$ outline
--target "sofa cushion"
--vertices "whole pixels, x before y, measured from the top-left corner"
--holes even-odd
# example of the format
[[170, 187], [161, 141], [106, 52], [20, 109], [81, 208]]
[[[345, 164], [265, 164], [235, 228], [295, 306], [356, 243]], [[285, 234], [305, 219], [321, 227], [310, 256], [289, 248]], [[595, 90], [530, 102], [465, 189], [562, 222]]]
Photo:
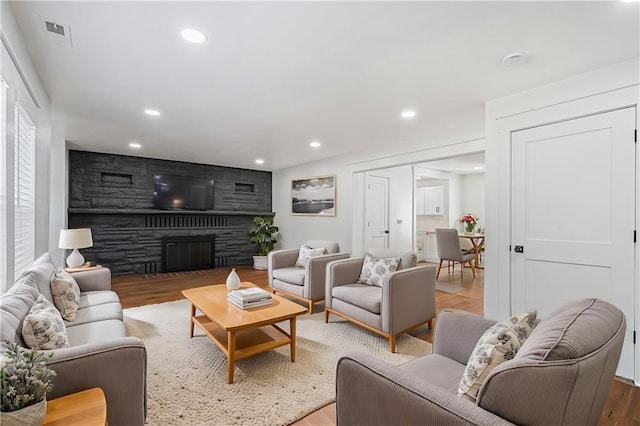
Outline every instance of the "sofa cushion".
[[492, 326], [481, 336], [472, 352], [459, 385], [458, 395], [466, 397], [475, 402], [479, 391], [490, 372], [500, 364], [514, 358], [516, 354], [532, 331], [536, 324], [536, 311], [514, 316], [505, 321], [500, 322]]
[[326, 248], [322, 247], [316, 248], [312, 248], [306, 245], [304, 245], [300, 248], [298, 257], [295, 264], [296, 267], [305, 267], [307, 262], [311, 257], [315, 257], [324, 255], [327, 253]]
[[67, 333], [70, 346], [76, 346], [85, 344], [96, 343], [112, 340], [127, 336], [126, 330], [123, 321], [115, 320], [105, 320], [76, 325], [67, 327]]
[[571, 302], [563, 306], [561, 310], [557, 310], [539, 324], [517, 354], [516, 358], [540, 361], [548, 361], [580, 358], [594, 351], [617, 332], [617, 328], [623, 321], [623, 314], [617, 309], [611, 309], [610, 303], [594, 298], [589, 298]]
[[57, 273], [51, 278], [51, 290], [55, 307], [59, 310], [61, 315], [65, 320], [70, 321], [74, 320], [78, 311], [80, 296], [80, 289], [75, 279], [61, 268], [59, 268]]
[[111, 291], [92, 291], [88, 292], [80, 293], [79, 310], [90, 306], [94, 306], [109, 303], [120, 303], [119, 297], [115, 292]]
[[72, 322], [64, 321], [67, 326], [84, 324], [91, 322], [110, 320], [121, 320], [123, 319], [121, 303], [107, 303], [105, 304], [97, 305], [79, 309], [74, 321]]
[[289, 283], [297, 285], [302, 286], [304, 285], [305, 275], [305, 269], [298, 267], [288, 267], [286, 268], [279, 268], [272, 271], [273, 278]]
[[400, 257], [393, 257], [383, 258], [375, 257], [368, 253], [366, 253], [362, 266], [360, 276], [358, 280], [358, 283], [373, 285], [380, 287], [382, 287], [385, 277], [397, 270], [400, 263]]
[[21, 276], [5, 293], [0, 296], [0, 342], [7, 340], [13, 343], [24, 345], [24, 341], [22, 337], [22, 325], [25, 318], [36, 300], [40, 294], [34, 275], [30, 272]]
[[463, 374], [465, 369], [465, 365], [444, 356], [437, 354], [430, 354], [432, 355], [423, 356], [407, 362], [397, 368], [409, 373], [411, 376], [437, 386], [455, 395], [458, 389], [460, 378]]
[[22, 275], [25, 275], [32, 272], [40, 292], [43, 295], [53, 304], [53, 299], [50, 286], [51, 280], [56, 271], [56, 267], [48, 253], [45, 253], [35, 260]]
[[334, 254], [339, 252], [339, 247], [338, 243], [332, 241], [318, 240], [309, 240], [304, 244], [311, 248], [325, 248], [327, 254]]
[[381, 258], [398, 257], [400, 258], [400, 262], [398, 266], [398, 270], [410, 268], [416, 266], [417, 257], [416, 254], [410, 251], [401, 251], [393, 249], [383, 248], [370, 248], [368, 251], [372, 256]]
[[375, 314], [380, 314], [381, 310], [382, 292], [382, 288], [366, 284], [349, 284], [334, 287], [332, 290], [332, 296], [335, 298], [359, 307]]
[[59, 312], [52, 303], [48, 301], [44, 295], [40, 294], [31, 308], [27, 316], [23, 319], [22, 336], [28, 348], [41, 350], [46, 349], [50, 350], [68, 347], [69, 345], [63, 320]]

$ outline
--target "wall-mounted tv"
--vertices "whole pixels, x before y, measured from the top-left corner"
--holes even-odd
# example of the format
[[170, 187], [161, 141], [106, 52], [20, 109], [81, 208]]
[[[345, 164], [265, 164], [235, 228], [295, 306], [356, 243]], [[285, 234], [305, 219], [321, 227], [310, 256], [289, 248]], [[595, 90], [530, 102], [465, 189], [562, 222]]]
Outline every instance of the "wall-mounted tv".
[[155, 175], [155, 184], [153, 200], [154, 207], [160, 209], [171, 209], [204, 210], [213, 209], [214, 180], [173, 175]]

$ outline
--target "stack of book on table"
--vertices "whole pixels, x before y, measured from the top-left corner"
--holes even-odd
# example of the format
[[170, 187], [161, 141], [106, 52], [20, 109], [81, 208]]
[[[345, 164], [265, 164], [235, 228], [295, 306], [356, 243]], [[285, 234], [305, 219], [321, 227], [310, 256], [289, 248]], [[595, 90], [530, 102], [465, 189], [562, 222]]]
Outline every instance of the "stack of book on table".
[[235, 290], [228, 293], [227, 300], [231, 303], [240, 308], [245, 309], [260, 306], [268, 305], [272, 303], [272, 298], [271, 293], [256, 287]]

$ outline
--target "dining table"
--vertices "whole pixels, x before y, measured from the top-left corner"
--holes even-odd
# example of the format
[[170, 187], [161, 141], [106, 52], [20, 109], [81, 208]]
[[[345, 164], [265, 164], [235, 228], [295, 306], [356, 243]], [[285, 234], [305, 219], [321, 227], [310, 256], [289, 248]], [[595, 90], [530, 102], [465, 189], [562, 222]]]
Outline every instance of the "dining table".
[[484, 267], [480, 265], [480, 253], [484, 247], [484, 242], [485, 234], [469, 234], [471, 235], [463, 234], [459, 234], [459, 238], [466, 239], [470, 241], [472, 245], [472, 249], [475, 254], [475, 267], [479, 269], [484, 269]]

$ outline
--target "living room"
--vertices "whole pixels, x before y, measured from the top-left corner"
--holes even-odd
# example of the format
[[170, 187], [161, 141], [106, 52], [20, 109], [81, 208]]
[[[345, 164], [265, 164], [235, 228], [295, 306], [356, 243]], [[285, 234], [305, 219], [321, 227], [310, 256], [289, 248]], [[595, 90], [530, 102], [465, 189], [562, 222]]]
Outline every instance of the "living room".
[[[640, 384], [640, 350], [634, 343], [639, 324], [640, 253], [631, 237], [640, 222], [637, 148], [622, 152], [602, 151], [598, 142], [586, 149], [570, 141], [564, 150], [537, 145], [540, 151], [530, 151], [526, 142], [558, 136], [535, 136], [527, 130], [625, 109], [632, 110], [620, 134], [633, 138], [639, 99], [639, 6], [637, 2], [481, 2], [233, 3], [22, 2], [2, 1], [3, 140], [2, 212], [3, 236], [0, 246], [2, 292], [8, 289], [22, 268], [47, 251], [57, 266], [63, 266], [68, 253], [59, 247], [60, 231], [83, 223], [71, 209], [80, 208], [69, 171], [82, 169], [82, 153], [154, 161], [249, 171], [271, 180], [262, 210], [235, 202], [219, 210], [273, 215], [279, 230], [278, 249], [298, 248], [310, 239], [336, 241], [342, 252], [361, 257], [372, 246], [367, 233], [367, 180], [382, 170], [398, 170], [390, 178], [389, 249], [415, 251], [417, 225], [413, 195], [415, 184], [413, 165], [465, 155], [485, 153], [485, 217], [480, 218], [487, 231], [483, 270], [482, 314], [497, 320], [534, 308], [543, 318], [564, 302], [591, 295], [613, 302], [628, 318], [619, 376]], [[29, 263], [17, 263], [13, 203], [16, 101], [35, 128], [33, 248]], [[334, 214], [320, 215], [292, 214], [291, 182], [320, 177], [334, 177]], [[126, 179], [130, 171], [101, 169], [85, 179]], [[90, 256], [106, 241], [96, 227], [93, 248], [81, 249], [88, 259], [110, 266], [110, 261]], [[227, 181], [256, 194], [261, 181], [247, 175]], [[191, 26], [204, 32], [204, 43], [190, 43], [182, 38], [179, 30]], [[242, 261], [233, 260], [220, 267], [247, 266], [252, 248], [247, 236], [240, 249]], [[584, 218], [566, 219], [575, 211], [584, 212]], [[599, 165], [602, 158], [611, 158], [611, 168]], [[143, 196], [150, 206], [153, 189]], [[573, 259], [560, 258], [564, 253], [577, 253]], [[123, 232], [132, 228], [114, 220]], [[145, 114], [144, 109], [156, 110], [160, 115]], [[603, 203], [592, 203], [594, 192]]]

